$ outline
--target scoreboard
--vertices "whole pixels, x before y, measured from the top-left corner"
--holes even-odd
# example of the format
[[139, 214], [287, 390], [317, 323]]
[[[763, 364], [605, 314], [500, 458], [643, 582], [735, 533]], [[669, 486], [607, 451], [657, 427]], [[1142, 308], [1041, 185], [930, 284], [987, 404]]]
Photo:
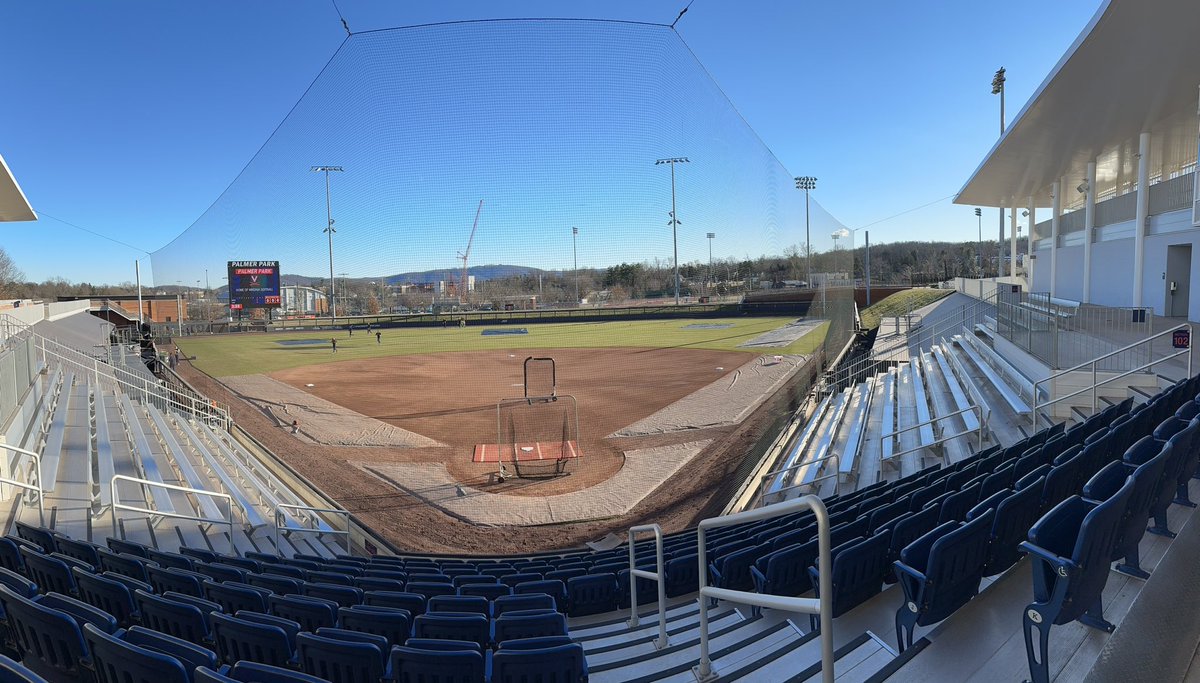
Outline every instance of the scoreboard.
[[281, 306], [279, 261], [229, 261], [228, 266], [229, 294], [230, 309], [241, 310], [245, 308], [276, 308]]

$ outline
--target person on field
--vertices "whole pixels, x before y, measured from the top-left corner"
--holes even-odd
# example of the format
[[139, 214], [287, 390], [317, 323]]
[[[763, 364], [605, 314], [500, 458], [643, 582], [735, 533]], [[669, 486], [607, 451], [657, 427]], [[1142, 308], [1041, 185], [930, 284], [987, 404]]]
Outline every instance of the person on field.
[[298, 422], [298, 420], [293, 420], [291, 427], [291, 432], [293, 435], [298, 433], [299, 429]]
[[332, 349], [332, 353], [336, 354], [337, 350], [337, 343], [336, 338], [332, 338], [331, 341]]
[[377, 340], [377, 344], [381, 344], [381, 332], [376, 331], [375, 335]]

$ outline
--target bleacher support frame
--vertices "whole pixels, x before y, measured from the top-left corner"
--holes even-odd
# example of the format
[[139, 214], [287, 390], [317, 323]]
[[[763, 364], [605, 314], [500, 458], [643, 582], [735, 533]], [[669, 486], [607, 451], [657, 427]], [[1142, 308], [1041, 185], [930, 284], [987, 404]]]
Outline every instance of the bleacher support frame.
[[[719, 674], [713, 670], [709, 648], [708, 599], [723, 600], [760, 607], [819, 616], [821, 647], [821, 667], [823, 683], [834, 683], [834, 662], [832, 602], [832, 569], [829, 516], [823, 501], [817, 496], [809, 494], [794, 500], [740, 513], [702, 520], [697, 526], [697, 550], [699, 566], [699, 634], [700, 656], [698, 664], [693, 671], [699, 683], [707, 683], [717, 679]], [[817, 522], [819, 587], [819, 598], [807, 598], [766, 595], [754, 592], [712, 587], [707, 585], [708, 571], [706, 533], [708, 529], [764, 520], [812, 509]]]
[[[239, 554], [234, 543], [233, 499], [228, 494], [180, 486], [122, 475], [115, 475], [110, 483], [113, 537], [121, 538], [118, 534], [118, 517], [115, 511], [122, 510], [146, 514], [151, 517], [165, 517], [188, 520], [202, 523], [227, 525], [229, 529], [229, 555], [234, 556]], [[156, 487], [179, 492], [226, 499], [229, 519], [215, 519], [194, 515], [188, 515], [176, 512], [169, 512], [128, 505], [120, 502], [117, 486], [117, 481], [126, 481], [148, 487]]]
[[[659, 635], [653, 642], [657, 651], [669, 646], [669, 638], [666, 628], [666, 604], [663, 553], [663, 536], [661, 528], [657, 523], [632, 527], [628, 530], [628, 547], [630, 575], [630, 618], [627, 622], [632, 629], [640, 625], [637, 611], [639, 603], [637, 596], [637, 577], [655, 581], [657, 585], [657, 592]], [[636, 568], [635, 537], [638, 532], [654, 532], [656, 555], [656, 572], [651, 572]]]
[[[979, 405], [972, 405], [967, 408], [935, 417], [923, 422], [906, 427], [881, 436], [880, 444], [881, 458], [880, 463], [891, 463], [902, 456], [907, 454], [924, 450], [960, 437], [969, 435], [973, 433], [977, 433], [977, 450], [983, 450], [985, 437], [984, 433], [983, 410]], [[924, 426], [932, 425], [937, 422], [962, 415], [968, 413], [976, 414], [980, 426], [976, 429], [968, 429], [952, 435], [938, 438], [928, 444], [924, 444], [918, 447], [895, 453], [885, 457], [883, 451], [883, 444], [897, 435], [918, 429]]]
[[[836, 478], [834, 491], [832, 495], [836, 495], [840, 488], [840, 455], [832, 454], [814, 460], [797, 463], [785, 468], [762, 475], [759, 490], [759, 496], [755, 507], [763, 507], [767, 495], [775, 496], [794, 489], [810, 486], [814, 486], [818, 483], [827, 479]], [[834, 461], [833, 473], [820, 475], [807, 482], [802, 482], [779, 488], [768, 493], [765, 492], [765, 485], [768, 478], [773, 477], [810, 465], [816, 465], [830, 460]]]
[[[351, 514], [345, 510], [284, 503], [276, 503], [273, 507], [274, 543], [278, 553], [280, 530], [289, 533], [314, 533], [320, 535], [346, 536], [346, 553], [352, 553], [350, 534]], [[341, 530], [325, 528], [309, 528], [287, 524], [288, 515], [284, 514], [284, 509], [301, 510], [311, 513], [339, 514], [345, 518], [345, 529]], [[314, 514], [310, 514], [309, 518], [320, 524], [320, 518]]]
[[12, 450], [20, 455], [30, 456], [33, 460], [33, 467], [31, 471], [35, 473], [32, 483], [18, 481], [5, 476], [0, 476], [0, 484], [10, 485], [36, 492], [39, 511], [39, 524], [45, 525], [44, 498], [44, 492], [41, 486], [40, 476], [41, 468], [41, 457], [38, 453], [9, 444], [0, 441], [0, 449]]

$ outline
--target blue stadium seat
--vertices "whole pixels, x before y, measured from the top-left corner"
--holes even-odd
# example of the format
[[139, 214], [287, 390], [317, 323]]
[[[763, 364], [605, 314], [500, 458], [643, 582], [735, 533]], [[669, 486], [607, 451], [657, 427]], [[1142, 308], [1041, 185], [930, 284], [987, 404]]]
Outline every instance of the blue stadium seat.
[[1048, 641], [1051, 626], [1065, 624], [1078, 619], [1084, 624], [1110, 632], [1115, 628], [1103, 618], [1101, 596], [1109, 574], [1110, 554], [1136, 483], [1128, 476], [1115, 493], [1102, 502], [1091, 501], [1074, 495], [1050, 511], [1029, 530], [1029, 540], [1020, 545], [1032, 560], [1034, 600], [1024, 611], [1023, 628], [1031, 678], [1036, 683], [1049, 683]]
[[448, 612], [489, 615], [490, 611], [490, 604], [487, 599], [479, 596], [436, 596], [428, 599], [426, 613], [444, 613]]
[[[831, 550], [832, 617], [837, 618], [881, 592], [884, 573], [888, 565], [888, 554], [891, 538], [886, 534], [879, 534], [863, 539], [857, 539]], [[808, 570], [815, 597], [820, 597], [819, 567], [810, 566]], [[810, 623], [813, 630], [819, 630], [819, 621], [816, 615], [810, 615]]]
[[[514, 593], [518, 595], [531, 594], [543, 594], [551, 596], [555, 601], [556, 609], [560, 609], [565, 605], [566, 595], [565, 585], [562, 581], [554, 580], [542, 580], [518, 584], [514, 589]], [[696, 558], [692, 555], [692, 574], [696, 574]]]
[[122, 639], [130, 644], [172, 656], [183, 664], [185, 671], [190, 673], [198, 666], [207, 666], [214, 669], [218, 664], [217, 654], [207, 648], [185, 640], [141, 626], [132, 626], [121, 635]]
[[494, 600], [492, 604], [492, 617], [498, 617], [508, 612], [534, 610], [555, 610], [555, 603], [553, 597], [543, 594], [526, 594], [520, 595], [503, 596]]
[[351, 585], [364, 591], [364, 592], [376, 590], [387, 591], [403, 591], [405, 586], [405, 581], [401, 580], [377, 577], [353, 577]]
[[300, 594], [301, 590], [302, 582], [296, 579], [264, 573], [260, 574], [251, 574], [246, 578], [249, 585], [268, 590], [276, 594]]
[[495, 683], [507, 683], [515, 681], [537, 681], [541, 683], [581, 683], [586, 680], [587, 672], [582, 645], [573, 643], [538, 649], [502, 649], [493, 656], [492, 666], [493, 670], [491, 680]]
[[[611, 573], [599, 573], [567, 579], [567, 606], [566, 613], [572, 616], [581, 616], [612, 611], [617, 609], [619, 592], [616, 575]], [[745, 574], [749, 583], [748, 562]]]
[[264, 574], [282, 576], [299, 580], [305, 580], [307, 576], [307, 570], [303, 568], [282, 564], [275, 564], [273, 565], [264, 565], [261, 573]]
[[483, 584], [498, 583], [498, 579], [492, 576], [476, 572], [476, 573], [458, 575], [452, 578], [452, 584], [457, 588], [469, 584]]
[[219, 561], [222, 564], [238, 567], [251, 573], [258, 573], [262, 571], [263, 563], [255, 559], [247, 557], [242, 557], [227, 555], [222, 555]]
[[97, 546], [85, 541], [76, 540], [61, 535], [54, 538], [56, 546], [56, 552], [60, 554], [75, 558], [91, 565], [94, 567], [98, 565], [100, 558]]
[[427, 598], [446, 595], [456, 595], [456, 589], [449, 581], [443, 582], [432, 582], [412, 581], [410, 575], [410, 580], [405, 587], [405, 592], [419, 594]]
[[439, 583], [452, 584], [452, 577], [439, 571], [425, 572], [416, 571], [418, 572], [409, 572], [408, 579], [410, 582], [431, 583]]
[[240, 610], [267, 612], [267, 599], [272, 593], [268, 590], [254, 587], [247, 584], [232, 582], [215, 583], [207, 580], [204, 584], [205, 597], [221, 606], [223, 612], [233, 614]]
[[92, 658], [91, 663], [98, 683], [191, 683], [191, 678], [180, 662], [171, 656], [132, 644], [99, 630], [89, 623], [84, 628], [84, 639]]
[[49, 554], [57, 551], [56, 536], [54, 533], [41, 527], [30, 525], [17, 520], [14, 524], [18, 537], [27, 541], [41, 549], [44, 554]]
[[156, 593], [161, 594], [172, 591], [203, 598], [204, 593], [202, 584], [209, 577], [191, 571], [173, 568], [153, 567], [147, 567], [148, 581]]
[[84, 624], [92, 624], [107, 633], [112, 633], [118, 630], [117, 620], [110, 614], [72, 597], [57, 593], [49, 593], [33, 599], [43, 607], [60, 611], [69, 615], [81, 629]]
[[362, 576], [357, 578], [376, 578], [396, 580], [402, 583], [406, 582], [408, 578], [408, 574], [402, 570], [394, 569], [372, 569], [365, 570]]
[[961, 489], [947, 487], [952, 492], [947, 497], [940, 508], [938, 524], [950, 521], [964, 521], [968, 512], [978, 503], [981, 489], [981, 482]]
[[217, 562], [202, 562], [195, 562], [195, 571], [219, 582], [224, 581], [231, 581], [244, 583], [248, 572], [242, 568]]
[[0, 586], [0, 600], [19, 650], [23, 653], [23, 662], [40, 674], [67, 680], [90, 680], [90, 673], [83, 666], [88, 659], [88, 652], [82, 633], [75, 620], [65, 612], [43, 606], [10, 590], [4, 586]]
[[354, 577], [346, 573], [335, 571], [315, 571], [309, 570], [307, 580], [314, 583], [320, 583], [344, 586], [350, 586], [354, 585]]
[[500, 577], [500, 583], [513, 587], [525, 582], [540, 581], [543, 577], [542, 573], [528, 572], [520, 572], [516, 573], [511, 573]]
[[304, 631], [315, 631], [321, 627], [330, 627], [336, 624], [338, 604], [331, 601], [308, 597], [287, 595], [273, 595], [268, 598], [270, 614], [297, 622]]
[[26, 597], [32, 598], [38, 594], [38, 587], [36, 583], [10, 569], [0, 568], [0, 585], [5, 585], [15, 592]]
[[182, 546], [179, 549], [179, 553], [188, 556], [205, 563], [219, 562], [220, 555], [212, 551], [205, 549]]
[[567, 635], [567, 627], [565, 618], [562, 614], [549, 612], [540, 614], [505, 614], [495, 620], [492, 625], [492, 634], [491, 639], [493, 643], [499, 643], [511, 640], [549, 636]]
[[234, 614], [237, 618], [260, 624], [275, 626], [283, 630], [288, 639], [289, 646], [294, 652], [296, 635], [301, 631], [301, 627], [298, 622], [271, 614], [243, 610]]
[[359, 605], [340, 608], [338, 614], [339, 628], [382, 636], [387, 639], [389, 645], [404, 645], [412, 629], [412, 616], [406, 610], [393, 608]]
[[372, 591], [364, 593], [364, 604], [369, 606], [388, 607], [407, 610], [413, 616], [425, 613], [427, 601], [423, 595], [406, 592], [378, 591]]
[[483, 683], [486, 679], [485, 659], [478, 650], [461, 649], [457, 650], [435, 650], [402, 646], [392, 647], [390, 655], [390, 666], [396, 683], [424, 683], [428, 681], [437, 681], [441, 683]]
[[6, 656], [0, 655], [0, 683], [48, 683], [44, 678], [18, 662]]
[[151, 561], [135, 556], [118, 554], [105, 549], [99, 549], [100, 567], [103, 571], [121, 574], [142, 581], [149, 581], [145, 563]]
[[278, 626], [249, 620], [226, 614], [213, 613], [210, 617], [213, 640], [217, 652], [225, 663], [230, 664], [243, 660], [278, 666], [290, 666], [295, 664], [295, 654], [293, 642], [285, 631]]
[[893, 502], [873, 510], [868, 518], [867, 534], [873, 534], [877, 529], [898, 518], [909, 511], [909, 507], [912, 503], [906, 495]]
[[67, 594], [77, 594], [77, 587], [70, 569], [66, 563], [57, 558], [48, 556], [26, 547], [21, 547], [20, 552], [26, 567], [26, 575], [38, 585], [39, 589], [45, 592], [57, 592]]
[[208, 667], [198, 667], [195, 672], [195, 683], [228, 683], [232, 682], [253, 683], [329, 683], [324, 679], [304, 673], [277, 667], [250, 662], [238, 662], [225, 674], [221, 674]]
[[377, 681], [385, 676], [384, 654], [378, 645], [368, 642], [356, 642], [310, 633], [301, 633], [297, 638], [298, 657], [301, 669], [308, 673], [333, 683], [360, 683]]
[[144, 626], [195, 643], [210, 641], [207, 614], [195, 605], [138, 590], [133, 593]]
[[1188, 462], [1196, 451], [1196, 436], [1200, 431], [1200, 421], [1191, 423], [1172, 417], [1164, 421], [1152, 434], [1157, 441], [1166, 441], [1171, 447], [1171, 453], [1164, 467], [1159, 487], [1150, 510], [1154, 525], [1148, 529], [1149, 533], [1173, 538], [1177, 535], [1169, 529], [1167, 510], [1174, 500], [1181, 474], [1186, 470]]
[[148, 557], [148, 547], [142, 544], [136, 542], [110, 537], [106, 539], [106, 544], [111, 551], [118, 553], [130, 554], [141, 557]]
[[312, 597], [332, 601], [343, 607], [363, 603], [363, 591], [352, 586], [323, 583], [306, 583], [301, 586], [302, 594], [307, 597]]
[[463, 640], [478, 643], [483, 650], [487, 648], [491, 637], [489, 620], [486, 616], [475, 614], [443, 613], [435, 614], [418, 615], [414, 620], [413, 636], [420, 638]]
[[1047, 464], [1040, 465], [1017, 480], [1014, 485], [1014, 490], [1022, 490], [1027, 487], [1034, 487], [1038, 490], [1040, 499], [1040, 495], [1044, 488], [1045, 479], [1053, 467]]
[[476, 596], [483, 597], [489, 600], [512, 594], [512, 588], [506, 585], [498, 583], [490, 583], [486, 584], [465, 584], [458, 587], [456, 592], [460, 596]]
[[1148, 450], [1155, 450], [1156, 454], [1145, 459], [1144, 463], [1135, 467], [1124, 462], [1113, 462], [1101, 469], [1084, 487], [1083, 496], [1092, 501], [1103, 501], [1108, 499], [1124, 486], [1127, 477], [1131, 477], [1134, 484], [1113, 544], [1110, 560], [1118, 560], [1124, 557], [1124, 562], [1117, 565], [1117, 571], [1145, 580], [1150, 574], [1141, 568], [1139, 548], [1140, 542], [1146, 531], [1152, 504], [1159, 485], [1162, 471], [1170, 454], [1170, 445], [1156, 443], [1152, 437], [1144, 437], [1127, 452], [1126, 457], [1142, 458]]
[[1041, 512], [1046, 512], [1068, 497], [1077, 494], [1082, 488], [1081, 474], [1084, 463], [1084, 459], [1081, 448], [1073, 447], [1059, 457], [1068, 456], [1066, 460], [1054, 466], [1046, 476], [1041, 496], [1040, 506]]
[[901, 559], [895, 563], [896, 574], [905, 596], [905, 602], [896, 613], [897, 637], [900, 651], [911, 645], [914, 626], [926, 626], [941, 621], [975, 596], [982, 578], [995, 511], [988, 510], [968, 523], [946, 522], [913, 542], [901, 552]]
[[[991, 576], [1001, 573], [1017, 562], [1021, 555], [1019, 545], [1026, 537], [1029, 529], [1041, 514], [1039, 504], [1041, 493], [1037, 487], [1029, 487], [1020, 491], [1004, 491], [996, 494], [1003, 497], [994, 504], [994, 520], [992, 525], [983, 576]], [[982, 503], [968, 514], [968, 521], [975, 519], [986, 510]]]
[[0, 568], [2, 568], [21, 573], [25, 571], [24, 562], [20, 553], [18, 541], [6, 536], [0, 538]]
[[181, 569], [190, 571], [194, 570], [195, 559], [184, 555], [150, 548], [146, 550], [146, 558], [156, 563], [161, 567]]

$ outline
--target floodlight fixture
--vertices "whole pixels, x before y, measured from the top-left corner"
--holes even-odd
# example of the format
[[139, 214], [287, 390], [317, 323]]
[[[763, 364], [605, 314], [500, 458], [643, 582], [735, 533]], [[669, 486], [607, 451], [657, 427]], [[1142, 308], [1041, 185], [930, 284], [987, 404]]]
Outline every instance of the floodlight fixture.
[[801, 189], [805, 191], [805, 201], [806, 249], [806, 286], [811, 288], [812, 284], [811, 257], [812, 252], [810, 230], [810, 215], [809, 192], [814, 189], [818, 178], [810, 176], [795, 177], [795, 184], [797, 189]]

